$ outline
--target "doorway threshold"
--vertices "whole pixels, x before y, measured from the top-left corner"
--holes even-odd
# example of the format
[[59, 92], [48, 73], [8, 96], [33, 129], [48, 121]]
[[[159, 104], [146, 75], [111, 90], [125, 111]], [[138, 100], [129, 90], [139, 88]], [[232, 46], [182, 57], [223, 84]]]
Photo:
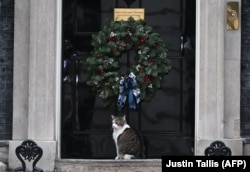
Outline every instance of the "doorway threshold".
[[135, 171], [138, 172], [161, 172], [162, 167], [161, 160], [162, 159], [139, 159], [127, 160], [123, 160], [103, 159], [105, 160], [97, 159], [61, 159], [56, 161], [56, 168], [55, 172], [77, 172], [81, 171], [88, 172], [131, 172]]

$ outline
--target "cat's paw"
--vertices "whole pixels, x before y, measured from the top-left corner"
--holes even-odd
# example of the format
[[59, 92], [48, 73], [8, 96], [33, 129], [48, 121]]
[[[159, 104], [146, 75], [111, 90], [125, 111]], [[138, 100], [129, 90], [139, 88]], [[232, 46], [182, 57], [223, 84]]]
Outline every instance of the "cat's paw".
[[120, 159], [119, 156], [116, 156], [115, 159], [116, 160]]
[[125, 154], [124, 157], [125, 160], [129, 160], [134, 158], [134, 155]]

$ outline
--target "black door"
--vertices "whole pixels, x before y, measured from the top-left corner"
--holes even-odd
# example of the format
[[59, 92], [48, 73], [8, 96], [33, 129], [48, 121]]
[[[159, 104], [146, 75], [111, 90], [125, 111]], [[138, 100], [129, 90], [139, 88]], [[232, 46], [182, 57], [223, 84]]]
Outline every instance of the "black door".
[[91, 35], [101, 30], [106, 21], [113, 20], [113, 12], [114, 8], [145, 8], [145, 19], [147, 24], [153, 27], [155, 32], [159, 33], [166, 44], [168, 49], [168, 56], [171, 60], [172, 68], [171, 72], [164, 78], [166, 81], [162, 88], [150, 102], [142, 102], [138, 111], [126, 111], [129, 124], [141, 131], [145, 140], [146, 148], [146, 158], [160, 158], [164, 155], [193, 155], [194, 143], [194, 130], [195, 64], [194, 47], [195, 49], [195, 0], [108, 0], [63, 0], [63, 36], [62, 93], [62, 117], [61, 158], [85, 158], [89, 159], [93, 158], [98, 159], [111, 158], [115, 158], [115, 146], [112, 139], [111, 120], [110, 115], [115, 113], [115, 107], [105, 108], [100, 98], [91, 89], [86, 83], [88, 77], [88, 73], [80, 62], [88, 57], [92, 49], [91, 42]]

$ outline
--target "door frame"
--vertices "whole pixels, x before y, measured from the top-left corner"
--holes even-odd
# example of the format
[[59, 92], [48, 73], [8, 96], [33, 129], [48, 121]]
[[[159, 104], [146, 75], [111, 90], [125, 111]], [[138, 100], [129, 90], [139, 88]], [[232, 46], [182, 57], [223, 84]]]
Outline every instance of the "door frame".
[[55, 107], [56, 105], [55, 112], [55, 134], [57, 145], [57, 149], [56, 154], [57, 154], [56, 158], [59, 159], [61, 159], [61, 101], [62, 81], [62, 73], [61, 69], [62, 59], [62, 32], [63, 8], [63, 0], [57, 0], [56, 3], [56, 48], [56, 76], [55, 80], [56, 90]]
[[62, 9], [63, 5], [63, 0], [57, 0], [56, 13], [57, 14], [56, 21], [56, 34], [57, 32], [56, 39], [56, 82], [56, 125], [56, 140], [58, 144], [57, 149], [57, 157], [58, 159], [62, 159], [61, 156], [61, 132], [62, 134], [61, 127], [61, 105], [61, 101], [62, 81], [61, 75], [62, 53], [62, 47], [61, 43], [62, 39], [62, 23], [63, 17], [62, 19], [63, 11]]
[[[240, 81], [236, 78], [240, 78], [240, 71], [238, 70], [232, 75], [230, 75], [230, 71], [226, 70], [224, 73], [225, 65], [229, 65], [229, 67], [235, 63], [240, 64], [240, 59], [234, 59], [234, 56], [240, 57], [240, 44], [233, 48], [229, 42], [239, 42], [241, 31], [231, 32], [226, 32], [225, 25], [225, 5], [228, 0], [221, 1], [207, 0], [209, 1], [196, 0], [196, 30], [195, 75], [195, 137], [194, 135], [195, 146], [194, 155], [204, 155], [205, 148], [214, 140], [222, 140], [226, 142], [226, 144], [230, 145], [231, 149], [237, 153], [242, 152], [242, 141], [240, 138], [240, 127], [236, 128], [239, 124], [240, 114], [239, 109]], [[56, 65], [56, 103], [55, 101], [56, 108], [55, 112], [56, 116], [55, 133], [57, 143], [57, 159], [61, 159], [61, 68], [62, 58], [61, 48], [62, 34], [62, 0], [57, 0], [56, 11]], [[236, 85], [226, 85], [226, 83], [231, 80], [236, 81]], [[228, 98], [235, 100], [236, 104], [231, 104], [225, 100]], [[216, 69], [212, 74], [208, 66], [212, 65]], [[224, 116], [225, 112], [232, 114], [229, 112], [238, 112], [229, 116]], [[210, 39], [212, 33], [218, 33], [214, 39]], [[233, 124], [230, 122], [228, 126], [224, 122], [233, 120]], [[235, 60], [234, 62], [230, 62], [230, 58]], [[211, 15], [215, 16], [211, 21]], [[225, 139], [228, 135], [231, 139]], [[233, 91], [234, 96], [230, 96]], [[216, 51], [211, 51], [211, 49], [218, 50]], [[240, 4], [242, 0], [238, 0]], [[223, 58], [227, 55], [227, 59]], [[214, 56], [216, 58], [208, 58]], [[226, 129], [230, 130], [228, 133]], [[212, 102], [213, 106], [210, 106]], [[209, 121], [208, 119], [214, 119]]]

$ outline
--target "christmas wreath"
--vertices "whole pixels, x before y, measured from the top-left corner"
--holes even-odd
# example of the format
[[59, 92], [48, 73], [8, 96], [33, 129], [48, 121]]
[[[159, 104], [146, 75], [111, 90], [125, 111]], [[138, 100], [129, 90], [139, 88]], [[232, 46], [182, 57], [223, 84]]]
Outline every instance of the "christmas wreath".
[[[156, 92], [162, 85], [164, 75], [168, 74], [171, 68], [170, 61], [167, 57], [167, 49], [159, 34], [153, 31], [152, 27], [146, 25], [145, 20], [135, 20], [131, 17], [126, 21], [109, 21], [100, 32], [92, 35], [92, 43], [93, 49], [90, 56], [84, 62], [86, 68], [90, 73], [90, 77], [87, 83], [104, 100], [104, 105], [108, 106], [116, 102], [119, 96], [118, 100], [125, 104], [126, 94], [133, 93], [136, 97], [136, 102], [145, 101], [150, 101]], [[131, 64], [129, 69], [125, 72], [120, 70], [120, 60], [127, 51], [134, 51], [133, 60], [134, 64]], [[134, 109], [136, 107], [130, 107]]]

